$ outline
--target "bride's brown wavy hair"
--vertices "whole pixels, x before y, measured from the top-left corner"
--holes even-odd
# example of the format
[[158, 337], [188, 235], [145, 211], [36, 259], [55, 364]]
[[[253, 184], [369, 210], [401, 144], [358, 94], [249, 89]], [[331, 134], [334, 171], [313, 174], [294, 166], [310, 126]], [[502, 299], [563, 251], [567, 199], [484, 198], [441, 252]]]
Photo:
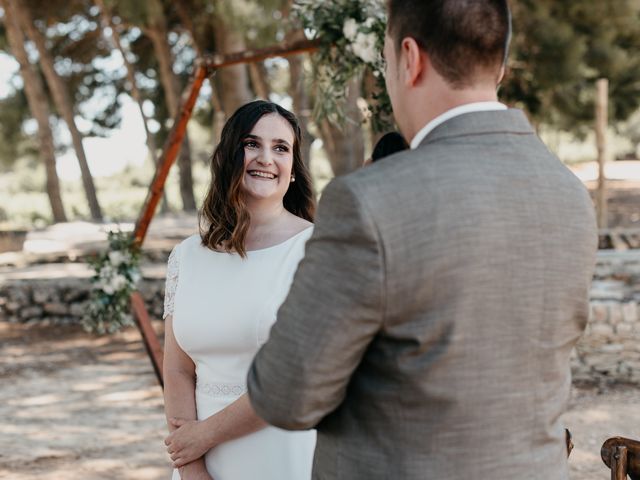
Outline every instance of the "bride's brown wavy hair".
[[300, 145], [302, 136], [298, 121], [294, 114], [272, 102], [258, 100], [246, 104], [238, 109], [227, 121], [221, 134], [221, 139], [211, 158], [211, 171], [212, 179], [202, 207], [199, 213], [199, 222], [202, 244], [210, 249], [237, 253], [246, 258], [245, 239], [251, 221], [242, 190], [242, 184], [244, 172], [244, 141], [262, 116], [276, 113], [289, 123], [294, 133], [292, 173], [295, 177], [283, 199], [283, 206], [294, 215], [312, 222], [315, 211], [315, 199], [310, 174], [302, 159]]

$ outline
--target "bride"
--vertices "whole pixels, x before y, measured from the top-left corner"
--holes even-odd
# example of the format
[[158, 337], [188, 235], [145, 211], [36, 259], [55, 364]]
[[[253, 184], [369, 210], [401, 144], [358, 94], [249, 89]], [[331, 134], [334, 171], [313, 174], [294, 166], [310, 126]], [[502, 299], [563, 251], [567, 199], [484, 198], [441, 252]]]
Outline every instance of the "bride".
[[253, 480], [257, 478], [271, 480], [296, 480], [310, 478], [316, 432], [288, 432], [269, 426], [254, 414], [246, 394], [246, 376], [253, 356], [266, 340], [278, 308], [285, 298], [311, 232], [315, 205], [310, 177], [300, 154], [301, 130], [294, 115], [276, 104], [264, 101], [254, 101], [238, 109], [226, 124], [211, 163], [212, 180], [200, 214], [200, 235], [191, 236], [175, 247], [169, 258], [165, 302], [165, 355], [164, 359], [165, 409], [171, 433], [165, 442], [174, 464], [173, 479]]

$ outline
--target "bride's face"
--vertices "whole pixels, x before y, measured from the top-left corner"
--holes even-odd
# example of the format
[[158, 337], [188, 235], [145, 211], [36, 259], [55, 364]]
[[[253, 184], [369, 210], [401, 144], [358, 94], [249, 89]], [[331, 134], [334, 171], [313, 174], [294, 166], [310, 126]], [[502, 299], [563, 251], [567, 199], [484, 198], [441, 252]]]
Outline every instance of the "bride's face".
[[290, 186], [293, 164], [294, 131], [288, 122], [278, 114], [269, 114], [261, 117], [252, 130], [243, 140], [245, 157], [242, 190], [249, 200], [273, 200], [281, 202]]

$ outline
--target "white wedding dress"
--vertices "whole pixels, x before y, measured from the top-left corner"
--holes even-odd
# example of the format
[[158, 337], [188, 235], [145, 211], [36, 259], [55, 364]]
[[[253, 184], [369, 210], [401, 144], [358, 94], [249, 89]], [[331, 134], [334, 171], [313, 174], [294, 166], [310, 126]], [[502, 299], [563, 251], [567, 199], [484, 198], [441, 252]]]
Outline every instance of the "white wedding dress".
[[[267, 338], [278, 308], [285, 299], [298, 264], [304, 254], [305, 243], [312, 233], [310, 227], [282, 243], [268, 248], [248, 252], [244, 260], [238, 254], [213, 251], [203, 246], [198, 235], [191, 236], [175, 247], [169, 258], [165, 299], [165, 316], [173, 314], [173, 331], [178, 344], [195, 363], [197, 380], [195, 394], [198, 419], [203, 419], [221, 410], [246, 392], [246, 376], [254, 355]], [[209, 451], [205, 457], [207, 470], [214, 480], [301, 480], [310, 479], [315, 440], [315, 431], [289, 432], [273, 427], [268, 427], [255, 433], [222, 444]], [[172, 480], [180, 480], [179, 472], [174, 470]]]

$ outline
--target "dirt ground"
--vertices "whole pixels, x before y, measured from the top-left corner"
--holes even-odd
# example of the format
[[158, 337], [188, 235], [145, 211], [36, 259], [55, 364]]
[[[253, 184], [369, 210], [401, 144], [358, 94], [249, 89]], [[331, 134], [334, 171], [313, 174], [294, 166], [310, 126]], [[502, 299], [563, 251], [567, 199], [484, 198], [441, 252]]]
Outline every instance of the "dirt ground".
[[[165, 431], [161, 392], [135, 329], [110, 337], [93, 337], [76, 328], [0, 324], [0, 477], [15, 480], [99, 480], [108, 479], [165, 480], [169, 478], [169, 464], [162, 442]], [[573, 480], [603, 480], [611, 477], [599, 457], [600, 446], [607, 437], [617, 435], [640, 438], [640, 395], [634, 386], [620, 386], [603, 389], [595, 386], [575, 387], [571, 404], [565, 419], [574, 436], [575, 448], [570, 459]]]
[[15, 480], [37, 479], [48, 480], [97, 480], [108, 479], [165, 480], [169, 478], [169, 460], [164, 451], [162, 442], [165, 431], [162, 394], [135, 329], [112, 337], [93, 337], [75, 328], [10, 325], [0, 322], [0, 477]]

